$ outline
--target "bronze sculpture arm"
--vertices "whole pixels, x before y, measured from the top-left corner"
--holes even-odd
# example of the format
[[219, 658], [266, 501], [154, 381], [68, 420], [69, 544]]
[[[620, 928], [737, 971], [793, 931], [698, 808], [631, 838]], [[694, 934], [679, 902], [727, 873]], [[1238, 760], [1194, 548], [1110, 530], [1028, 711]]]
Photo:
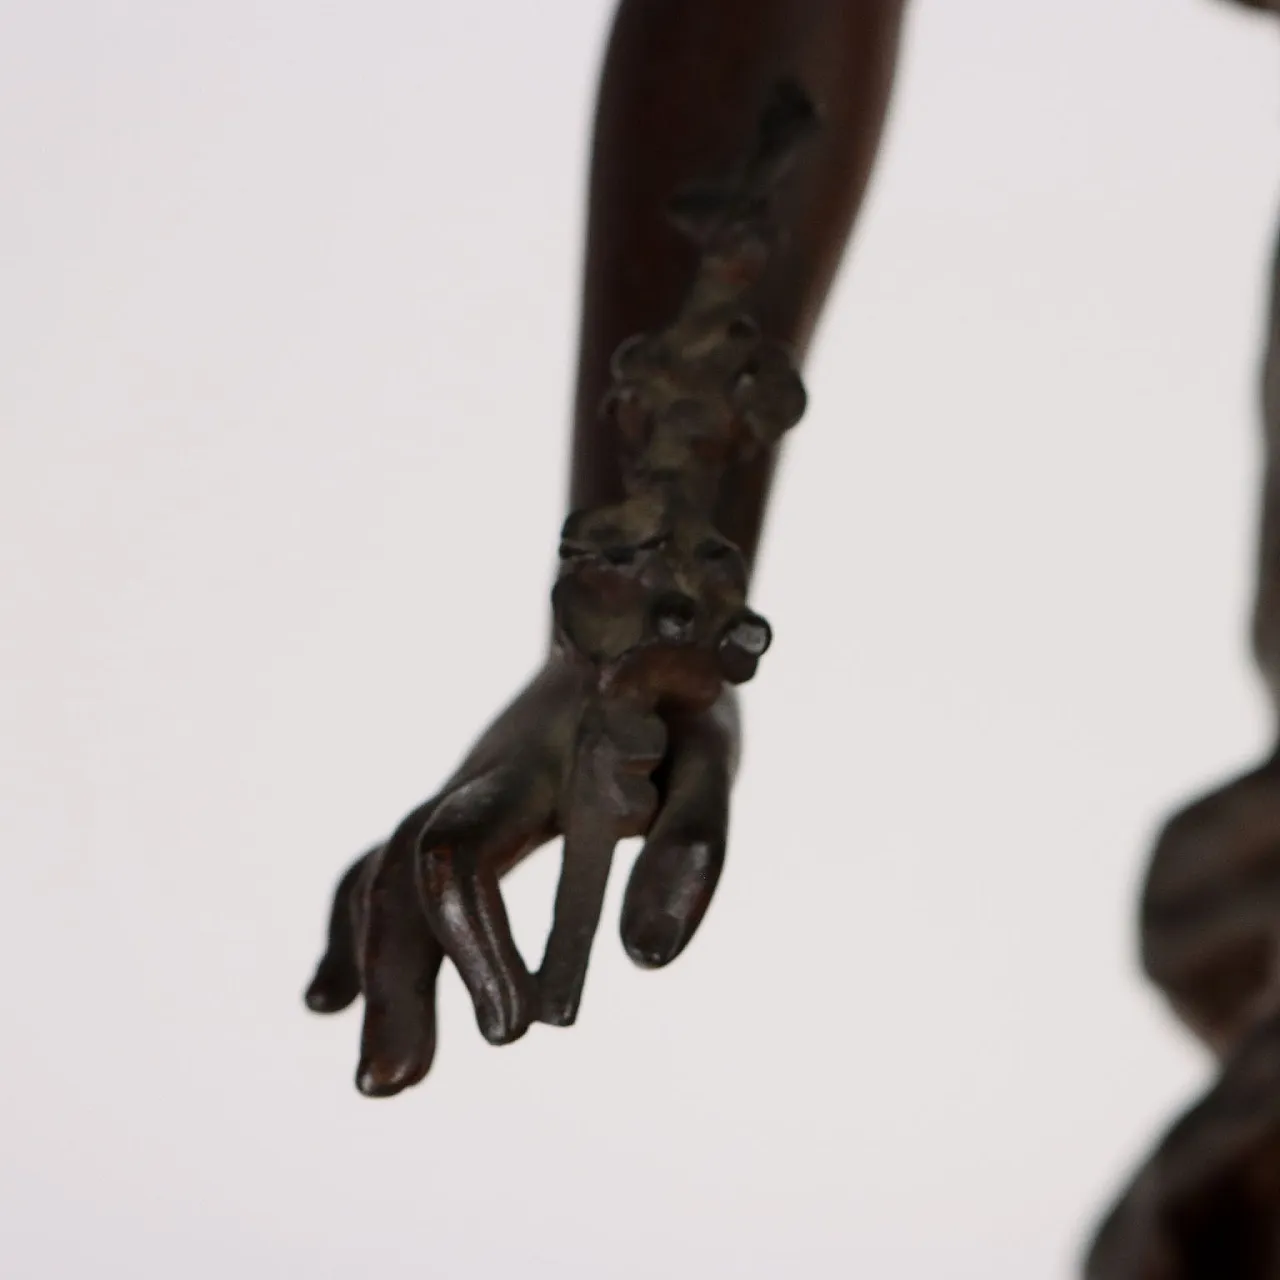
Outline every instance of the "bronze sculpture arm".
[[[528, 686], [496, 720], [443, 789], [344, 874], [335, 894], [327, 948], [306, 996], [316, 1012], [341, 1010], [363, 993], [365, 1008], [357, 1086], [371, 1097], [395, 1093], [425, 1076], [435, 1050], [435, 979], [446, 950], [465, 979], [485, 1038], [500, 1044], [519, 1037], [536, 1016], [565, 1022], [567, 1010], [544, 1010], [538, 985], [515, 948], [498, 889], [500, 874], [574, 822], [576, 789], [566, 784], [592, 715], [604, 722], [610, 782], [627, 797], [619, 829], [645, 832], [624, 902], [622, 929], [627, 952], [641, 965], [666, 964], [684, 948], [705, 912], [723, 864], [730, 788], [738, 754], [738, 717], [731, 693], [688, 700], [661, 698], [631, 715], [600, 701], [600, 669], [560, 643]], [[570, 509], [600, 508], [624, 500], [627, 442], [615, 416], [596, 413], [610, 379], [609, 358], [625, 337], [659, 329], [678, 313], [699, 254], [663, 216], [670, 194], [693, 180], [724, 175], [748, 143], [771, 86], [786, 75], [803, 84], [822, 112], [824, 128], [777, 202], [776, 220], [789, 234], [749, 299], [764, 340], [804, 356], [867, 182], [882, 127], [896, 55], [902, 0], [624, 0], [615, 18], [597, 108], [570, 487]], [[758, 544], [775, 452], [771, 445], [746, 458], [726, 458], [708, 523], [741, 551], [743, 592]], [[562, 971], [580, 977], [581, 945]], [[759, 640], [739, 634], [747, 651]]]

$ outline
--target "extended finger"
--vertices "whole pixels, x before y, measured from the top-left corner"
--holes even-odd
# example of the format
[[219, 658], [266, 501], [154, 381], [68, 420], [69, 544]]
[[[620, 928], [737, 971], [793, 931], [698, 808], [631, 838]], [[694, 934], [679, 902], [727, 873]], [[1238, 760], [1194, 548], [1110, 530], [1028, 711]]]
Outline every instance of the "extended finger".
[[681, 953], [702, 921], [721, 874], [726, 850], [730, 793], [736, 761], [736, 709], [729, 702], [708, 713], [670, 721], [670, 746], [660, 780], [663, 799], [650, 833], [631, 873], [624, 898], [620, 931], [627, 954], [643, 967], [662, 967]]
[[594, 707], [580, 730], [568, 799], [562, 867], [555, 902], [553, 924], [538, 976], [540, 1021], [557, 1026], [571, 1026], [576, 1019], [584, 987], [590, 953], [602, 909], [614, 850], [619, 839], [643, 832], [650, 825], [659, 796], [649, 776], [663, 758], [667, 742], [666, 727], [660, 717], [618, 704]]
[[380, 845], [353, 862], [341, 878], [334, 892], [329, 922], [326, 949], [319, 962], [305, 995], [307, 1007], [317, 1013], [336, 1013], [348, 1007], [359, 993], [360, 983], [355, 944], [354, 896], [357, 883], [369, 860], [381, 849]]
[[534, 780], [497, 771], [465, 782], [445, 796], [424, 828], [414, 836], [418, 897], [432, 930], [455, 965], [473, 1001], [479, 1028], [490, 1044], [507, 1044], [523, 1035], [536, 1013], [536, 985], [516, 946], [498, 886], [498, 872], [550, 837], [552, 800]]
[[364, 939], [358, 940], [365, 1001], [360, 1060], [355, 1081], [360, 1091], [370, 1097], [390, 1096], [423, 1079], [430, 1067], [436, 1047], [435, 984], [443, 953], [420, 907], [414, 882], [413, 859], [417, 840], [432, 808], [429, 804], [408, 816], [368, 868]]

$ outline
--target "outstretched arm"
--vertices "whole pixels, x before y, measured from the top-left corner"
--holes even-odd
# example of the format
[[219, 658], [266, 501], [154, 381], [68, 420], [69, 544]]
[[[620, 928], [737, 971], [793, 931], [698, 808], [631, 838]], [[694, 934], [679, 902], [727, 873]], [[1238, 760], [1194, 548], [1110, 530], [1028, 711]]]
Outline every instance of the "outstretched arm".
[[[771, 87], [783, 76], [799, 81], [817, 103], [824, 127], [777, 205], [786, 240], [748, 306], [768, 338], [788, 344], [803, 358], [862, 198], [880, 138], [898, 45], [903, 0], [622, 0], [609, 42], [597, 106], [569, 499], [570, 508], [599, 507], [622, 498], [622, 444], [611, 419], [598, 414], [614, 349], [631, 334], [659, 329], [675, 315], [694, 270], [695, 252], [664, 219], [668, 198], [690, 182], [721, 175], [747, 144]], [[589, 686], [554, 647], [541, 671], [492, 725], [445, 787], [343, 877], [336, 892], [328, 947], [306, 996], [316, 1012], [332, 1012], [365, 995], [358, 1087], [368, 1095], [390, 1095], [423, 1078], [435, 1048], [435, 977], [446, 952], [471, 993], [481, 1031], [494, 1044], [516, 1039], [537, 1013], [537, 988], [514, 944], [498, 888], [499, 876], [534, 848], [566, 830], [573, 791], [564, 785]], [[722, 868], [738, 739], [736, 708], [728, 694], [707, 712], [665, 714], [665, 751], [656, 771], [657, 807], [627, 889], [621, 930], [628, 953], [641, 965], [663, 965], [679, 954], [702, 919]], [[714, 519], [751, 563], [757, 548], [774, 456], [766, 453], [726, 475]], [[633, 767], [653, 767], [642, 751]]]

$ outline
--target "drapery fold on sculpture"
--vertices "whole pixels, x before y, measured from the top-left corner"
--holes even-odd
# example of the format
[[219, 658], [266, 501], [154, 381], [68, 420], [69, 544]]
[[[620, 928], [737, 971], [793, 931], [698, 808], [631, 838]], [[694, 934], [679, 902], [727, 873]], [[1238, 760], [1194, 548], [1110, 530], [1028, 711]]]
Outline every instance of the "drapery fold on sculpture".
[[630, 339], [614, 353], [613, 384], [600, 411], [610, 415], [627, 449], [623, 502], [571, 513], [562, 530], [559, 574], [552, 595], [557, 645], [593, 671], [594, 694], [580, 723], [568, 790], [570, 812], [553, 924], [538, 977], [541, 1021], [564, 1026], [575, 1020], [614, 847], [619, 839], [645, 833], [658, 798], [648, 776], [661, 760], [665, 740], [663, 710], [709, 708], [730, 684], [749, 681], [771, 640], [769, 625], [746, 606], [746, 567], [740, 550], [715, 529], [711, 516], [723, 471], [774, 445], [804, 415], [805, 390], [787, 349], [764, 338], [746, 309], [752, 287], [766, 269], [780, 232], [773, 217], [772, 196], [819, 118], [801, 86], [778, 83], [761, 117], [753, 146], [734, 173], [719, 184], [693, 187], [673, 199], [668, 216], [701, 250], [695, 277], [677, 318], [663, 331]]

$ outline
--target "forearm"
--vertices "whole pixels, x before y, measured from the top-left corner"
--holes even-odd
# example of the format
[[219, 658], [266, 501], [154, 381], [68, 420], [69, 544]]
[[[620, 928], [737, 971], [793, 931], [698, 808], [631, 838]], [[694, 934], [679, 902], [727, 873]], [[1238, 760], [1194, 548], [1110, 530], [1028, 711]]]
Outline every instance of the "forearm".
[[[741, 151], [771, 86], [784, 74], [799, 80], [820, 108], [824, 126], [779, 200], [779, 221], [787, 236], [750, 305], [766, 336], [790, 345], [802, 363], [863, 196], [879, 143], [895, 65], [904, 0], [621, 0], [610, 39], [597, 106], [589, 189], [588, 229], [569, 499], [571, 509], [617, 501], [622, 495], [621, 441], [597, 409], [608, 385], [611, 352], [629, 335], [659, 328], [674, 316], [694, 269], [694, 250], [663, 218], [670, 195], [692, 181], [720, 177]], [[769, 454], [729, 472], [722, 483], [716, 524], [754, 563], [775, 459]]]

